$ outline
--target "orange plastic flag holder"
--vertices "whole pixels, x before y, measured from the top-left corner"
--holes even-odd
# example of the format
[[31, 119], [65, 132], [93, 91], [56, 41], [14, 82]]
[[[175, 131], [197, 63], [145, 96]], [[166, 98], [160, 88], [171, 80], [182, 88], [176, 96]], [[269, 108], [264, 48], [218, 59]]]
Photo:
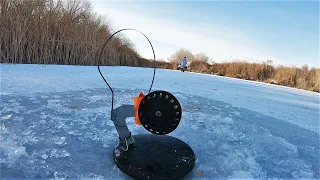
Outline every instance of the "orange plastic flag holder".
[[135, 123], [138, 125], [142, 125], [139, 118], [138, 111], [141, 100], [143, 99], [145, 95], [144, 96], [143, 92], [140, 92], [139, 96], [135, 96], [134, 99], [134, 107], [135, 119]]

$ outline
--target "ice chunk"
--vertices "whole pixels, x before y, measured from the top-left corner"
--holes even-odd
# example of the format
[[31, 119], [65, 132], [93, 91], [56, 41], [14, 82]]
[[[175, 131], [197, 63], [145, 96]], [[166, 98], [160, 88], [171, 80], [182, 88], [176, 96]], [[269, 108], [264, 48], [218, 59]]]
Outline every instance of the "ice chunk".
[[65, 139], [66, 141], [66, 137], [54, 137], [53, 140], [55, 144], [60, 145], [65, 145], [66, 144]]
[[1, 116], [0, 120], [1, 119], [2, 120], [7, 120], [11, 118], [12, 116], [12, 114], [8, 114], [8, 115]]
[[70, 152], [69, 154], [64, 148], [63, 150], [59, 149], [53, 149], [51, 152], [50, 157], [54, 157], [58, 158], [62, 157], [66, 157], [70, 156]]

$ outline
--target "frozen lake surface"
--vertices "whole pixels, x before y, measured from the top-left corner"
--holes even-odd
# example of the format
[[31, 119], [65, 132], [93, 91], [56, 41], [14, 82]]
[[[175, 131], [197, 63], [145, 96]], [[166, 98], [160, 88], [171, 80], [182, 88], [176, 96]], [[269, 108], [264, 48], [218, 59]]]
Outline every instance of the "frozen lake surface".
[[[319, 152], [319, 94], [302, 90], [222, 77], [192, 73], [157, 69], [153, 90], [165, 90], [175, 95], [182, 106], [183, 113], [181, 122], [177, 129], [169, 135], [176, 137], [189, 144], [196, 154], [197, 159], [195, 167], [185, 179], [211, 179], [244, 178], [263, 179], [270, 178], [281, 179], [296, 178], [319, 179]], [[81, 179], [130, 179], [113, 164], [112, 151], [117, 142], [117, 133], [110, 119], [110, 113], [111, 93], [99, 74], [96, 67], [49, 65], [45, 66], [31, 65], [13, 65], [1, 64], [1, 98], [0, 137], [1, 179], [50, 179], [54, 178]], [[133, 97], [142, 90], [147, 93], [152, 77], [153, 69], [147, 68], [121, 67], [101, 67], [102, 72], [115, 90], [115, 106], [133, 103]], [[148, 133], [142, 126], [135, 126], [133, 117], [127, 120], [129, 128], [133, 134]]]

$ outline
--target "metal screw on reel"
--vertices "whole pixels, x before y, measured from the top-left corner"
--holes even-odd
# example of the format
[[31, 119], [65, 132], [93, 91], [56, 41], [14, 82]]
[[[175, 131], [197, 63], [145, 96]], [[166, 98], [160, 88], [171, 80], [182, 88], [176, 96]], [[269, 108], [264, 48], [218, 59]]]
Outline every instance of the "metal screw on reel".
[[161, 135], [168, 134], [175, 130], [179, 124], [181, 119], [182, 112], [181, 110], [181, 106], [179, 102], [171, 93], [164, 91], [153, 91], [144, 97], [141, 102], [139, 106], [138, 113], [140, 121], [144, 128], [153, 134], [157, 134]]

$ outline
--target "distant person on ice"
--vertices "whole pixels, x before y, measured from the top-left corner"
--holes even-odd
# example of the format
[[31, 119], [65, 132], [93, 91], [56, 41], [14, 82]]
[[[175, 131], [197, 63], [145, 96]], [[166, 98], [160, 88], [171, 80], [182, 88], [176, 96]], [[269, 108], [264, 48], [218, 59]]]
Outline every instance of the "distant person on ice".
[[180, 66], [179, 64], [178, 69], [182, 69], [181, 70], [183, 73], [187, 68], [187, 59], [185, 56], [181, 61]]
[[185, 56], [181, 61], [181, 68], [186, 68], [187, 66], [187, 58]]

